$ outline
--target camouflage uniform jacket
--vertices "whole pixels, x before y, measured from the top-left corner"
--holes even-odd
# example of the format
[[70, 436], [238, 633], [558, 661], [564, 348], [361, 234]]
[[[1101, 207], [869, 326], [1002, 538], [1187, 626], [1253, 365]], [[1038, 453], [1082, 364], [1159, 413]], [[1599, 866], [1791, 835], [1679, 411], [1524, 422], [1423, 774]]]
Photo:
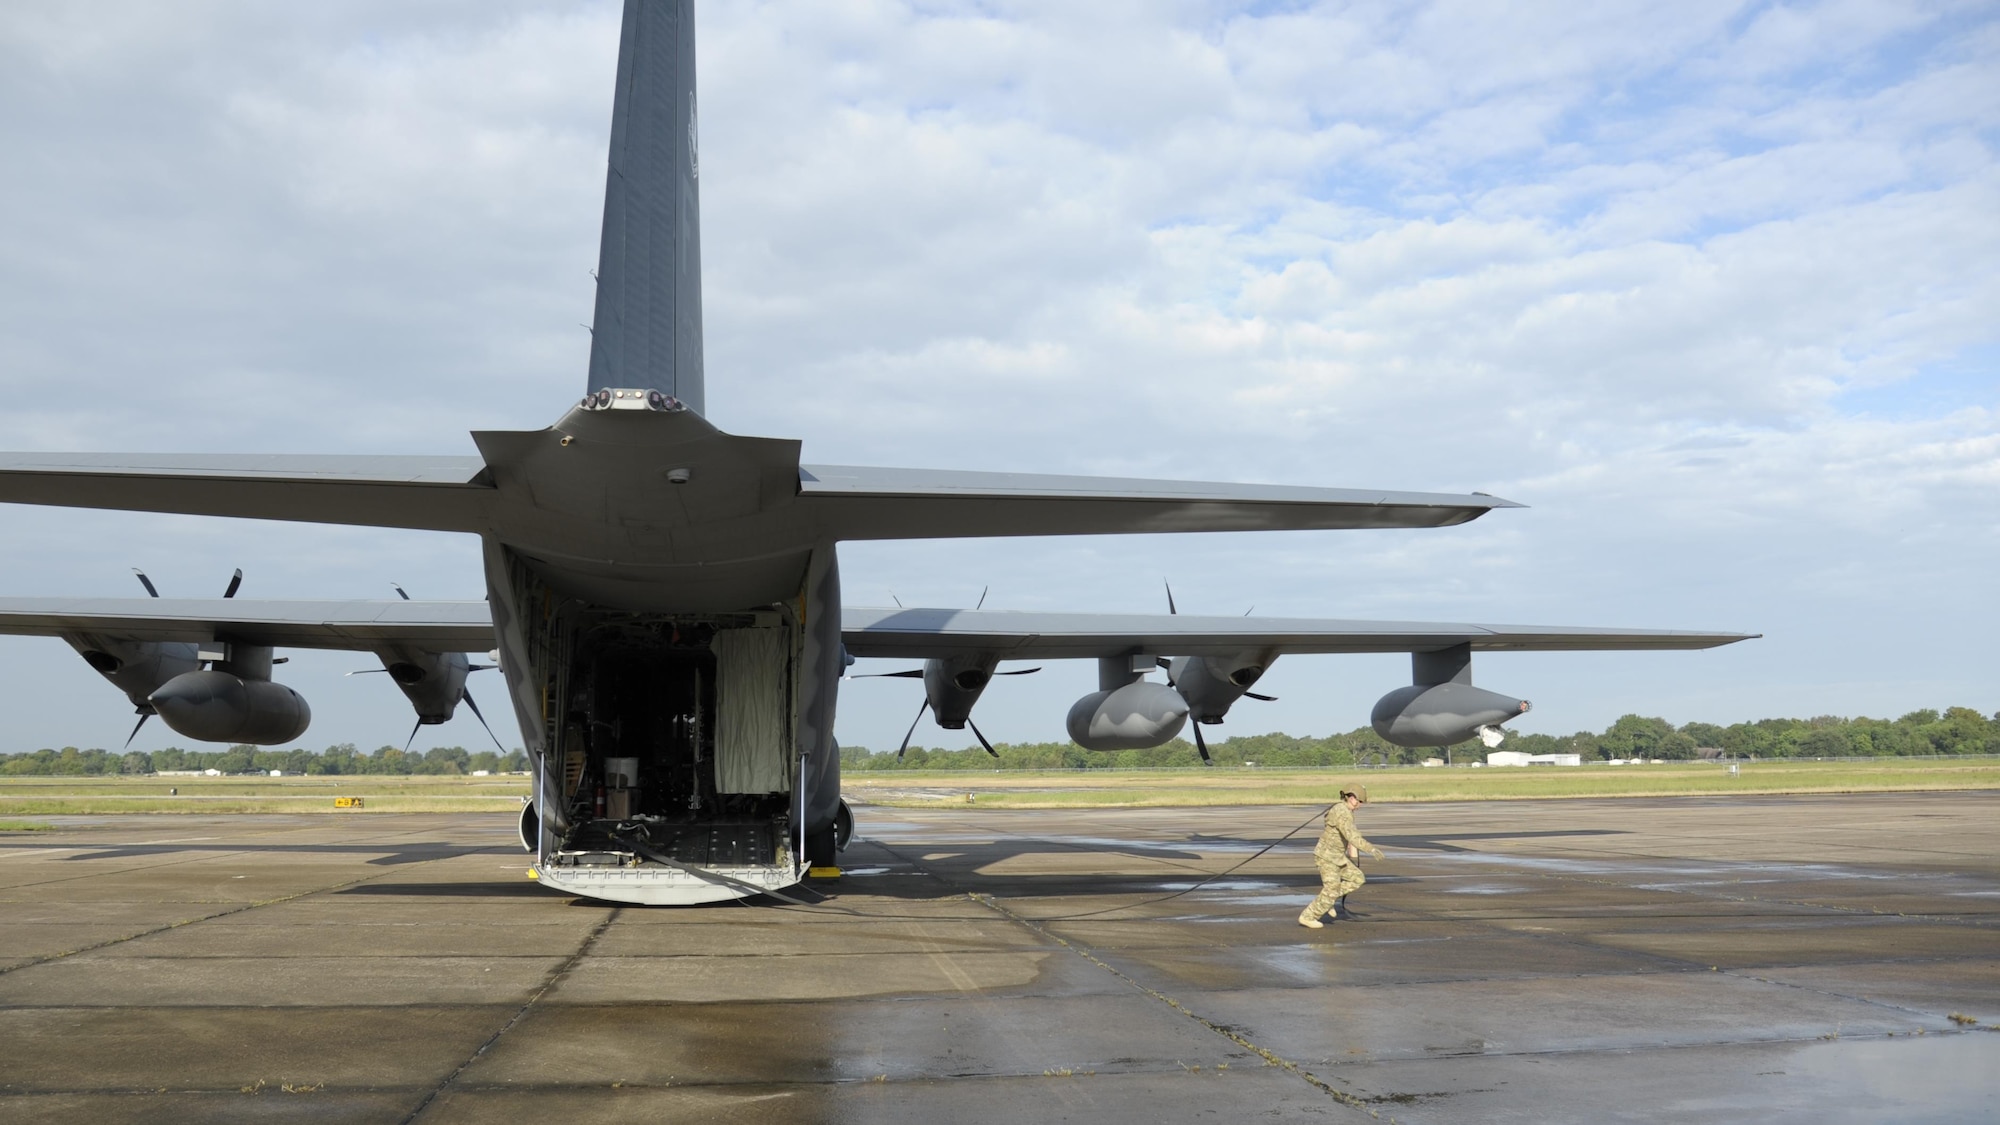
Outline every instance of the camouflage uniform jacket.
[[1370, 853], [1379, 858], [1383, 855], [1378, 848], [1363, 837], [1355, 825], [1351, 811], [1343, 801], [1335, 804], [1327, 815], [1325, 828], [1314, 850], [1315, 857], [1343, 864], [1349, 862], [1347, 853], [1349, 848]]

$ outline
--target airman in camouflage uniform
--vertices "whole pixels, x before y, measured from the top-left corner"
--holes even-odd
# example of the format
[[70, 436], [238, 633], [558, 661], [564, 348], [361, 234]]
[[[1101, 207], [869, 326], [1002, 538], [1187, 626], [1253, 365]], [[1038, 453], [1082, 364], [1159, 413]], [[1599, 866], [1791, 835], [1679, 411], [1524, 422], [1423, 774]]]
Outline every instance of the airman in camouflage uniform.
[[1381, 850], [1364, 838], [1354, 824], [1352, 813], [1365, 799], [1365, 792], [1343, 790], [1340, 801], [1329, 810], [1324, 831], [1315, 848], [1314, 857], [1322, 878], [1321, 892], [1298, 918], [1300, 925], [1310, 928], [1320, 928], [1324, 925], [1320, 919], [1344, 901], [1346, 895], [1365, 884], [1365, 877], [1357, 863], [1359, 853], [1364, 850], [1379, 859], [1383, 857]]

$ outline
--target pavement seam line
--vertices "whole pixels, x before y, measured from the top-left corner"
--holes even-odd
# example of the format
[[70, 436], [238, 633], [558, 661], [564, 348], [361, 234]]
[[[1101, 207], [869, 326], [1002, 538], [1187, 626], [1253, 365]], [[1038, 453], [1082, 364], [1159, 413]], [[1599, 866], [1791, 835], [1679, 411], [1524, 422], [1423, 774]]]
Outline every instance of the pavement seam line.
[[[1851, 906], [1748, 894], [1732, 894], [1681, 885], [1644, 885], [1585, 875], [1533, 870], [1512, 870], [1505, 873], [1514, 876], [1603, 886], [1629, 890], [1648, 890], [1664, 894], [1683, 895], [1709, 901], [1790, 906], [1860, 917], [1890, 917], [1983, 927], [1983, 923], [1964, 920], [1990, 916], [1981, 913], [1939, 914], [1913, 914], [1870, 907]], [[1596, 854], [1622, 856], [1637, 860], [1662, 861], [1675, 858], [1654, 852], [1613, 849]], [[1475, 854], [1501, 859], [1514, 858], [1513, 853], [1488, 851]], [[1725, 860], [1702, 860], [1709, 863], [1729, 862]], [[1719, 882], [1711, 885], [1720, 886], [1728, 884]]]
[[402, 1121], [400, 1125], [409, 1125], [419, 1119], [466, 1070], [481, 1058], [532, 1009], [534, 1005], [558, 983], [584, 958], [623, 911], [623, 907], [614, 907], [585, 936], [575, 951], [559, 965], [552, 969], [539, 988], [517, 1009], [513, 1015], [424, 1097]]
[[384, 871], [335, 885], [314, 888], [279, 897], [249, 903], [200, 917], [183, 919], [137, 933], [47, 955], [21, 964], [0, 968], [0, 975], [13, 972], [180, 928], [272, 905], [280, 904], [316, 894], [338, 892], [385, 876], [391, 872]]
[[[1381, 1115], [1361, 1099], [1338, 1088], [1294, 1062], [1226, 1027], [1205, 1018], [1164, 993], [1144, 985], [1097, 956], [1087, 948], [1050, 932], [1034, 921], [1010, 910], [991, 896], [968, 891], [966, 896], [1001, 915], [1058, 944], [1113, 975], [1137, 991], [1164, 1004], [1212, 1032], [1260, 1056], [1268, 1064], [1282, 1068], [1342, 1104], [1365, 1112], [1379, 1120]], [[1398, 1119], [1392, 1116], [1387, 1119], [1394, 1125]]]
[[[134, 866], [111, 871], [88, 871], [73, 875], [12, 885], [5, 888], [7, 893], [22, 889], [137, 872], [149, 872], [165, 868], [248, 855], [272, 855], [270, 848], [242, 847], [228, 849], [155, 864]], [[114, 846], [92, 845], [47, 849], [83, 852], [107, 851], [115, 853], [123, 849]], [[391, 837], [421, 834], [421, 829], [391, 833]], [[71, 860], [96, 858], [89, 856], [70, 856]], [[415, 861], [415, 863], [433, 862], [431, 858]], [[500, 851], [499, 847], [476, 850]], [[162, 843], [189, 842], [194, 841], [163, 841]], [[434, 858], [451, 858], [446, 855]]]
[[[397, 869], [390, 868], [346, 882], [245, 904], [196, 918], [184, 919], [137, 933], [51, 954], [15, 965], [0, 967], [0, 976], [10, 973], [175, 929], [321, 893], [334, 893], [393, 874]], [[128, 868], [115, 872], [98, 872], [28, 885], [37, 886], [52, 882], [64, 882], [110, 874], [123, 874], [135, 870], [152, 870], [165, 867], [248, 854], [263, 854], [254, 849], [245, 848], [224, 853], [153, 865], [138, 869]], [[436, 860], [417, 860], [418, 865]]]
[[[1713, 970], [1721, 975], [1739, 979], [1745, 979], [1776, 987], [1793, 989], [1814, 995], [1833, 998], [1927, 1019], [1949, 1019], [1945, 1015], [1886, 1000], [1880, 1000], [1860, 995], [1856, 992], [1842, 992], [1829, 987], [1819, 987], [1799, 982], [1778, 980], [1758, 975], [1754, 968], [1723, 970]], [[1925, 1029], [1925, 1034], [1958, 1034], [1956, 1029], [1940, 1028], [1935, 1030]], [[1898, 1034], [1890, 1031], [1889, 1036]]]
[[[200, 855], [153, 864], [124, 868], [114, 871], [85, 871], [77, 874], [13, 885], [5, 889], [10, 893], [18, 890], [115, 875], [147, 872], [217, 859], [225, 859], [252, 853], [253, 849], [238, 849], [230, 851]], [[69, 857], [75, 859], [89, 857]], [[73, 849], [80, 851], [91, 849]]]
[[[992, 896], [959, 888], [966, 898], [1029, 930], [1047, 941], [1051, 941], [1110, 973], [1128, 986], [1196, 1022], [1211, 1032], [1244, 1048], [1264, 1059], [1267, 1064], [1283, 1069], [1324, 1093], [1339, 1103], [1365, 1112], [1379, 1120], [1381, 1115], [1361, 1099], [1334, 1086], [1303, 1068], [1299, 1064], [1255, 1043], [1238, 1033], [1203, 1017], [1166, 994], [1142, 984], [1094, 954], [1088, 948], [1052, 933], [1040, 924], [1003, 906]], [[912, 870], [950, 887], [956, 887], [951, 881], [926, 869], [899, 851], [879, 841], [873, 841], [875, 846], [909, 865]], [[1397, 1118], [1390, 1116], [1389, 1123], [1397, 1125]]]

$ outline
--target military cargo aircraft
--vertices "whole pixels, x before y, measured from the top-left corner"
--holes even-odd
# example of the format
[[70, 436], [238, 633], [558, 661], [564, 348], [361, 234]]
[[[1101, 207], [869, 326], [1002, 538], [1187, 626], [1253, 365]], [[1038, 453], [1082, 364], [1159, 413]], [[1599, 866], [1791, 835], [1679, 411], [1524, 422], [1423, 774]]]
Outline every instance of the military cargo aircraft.
[[62, 637], [139, 710], [194, 740], [278, 745], [299, 738], [310, 720], [306, 700], [271, 677], [281, 647], [372, 651], [426, 724], [447, 721], [464, 701], [472, 653], [494, 652], [531, 761], [533, 798], [522, 813], [522, 841], [544, 886], [620, 903], [687, 904], [782, 890], [833, 859], [854, 828], [841, 794], [834, 705], [845, 668], [858, 656], [921, 659], [924, 706], [945, 728], [963, 728], [1002, 660], [1097, 659], [1100, 685], [1069, 710], [1070, 737], [1093, 751], [1158, 746], [1194, 726], [1218, 723], [1282, 654], [1410, 652], [1414, 676], [1373, 708], [1374, 729], [1401, 746], [1441, 746], [1497, 732], [1528, 703], [1471, 685], [1475, 650], [1709, 649], [1745, 634], [1371, 621], [1066, 614], [843, 606], [837, 552], [842, 541], [960, 537], [1450, 527], [1517, 504], [1491, 496], [802, 464], [799, 440], [728, 434], [704, 416], [698, 134], [692, 0], [626, 0], [621, 33], [587, 392], [547, 428], [473, 433], [479, 456], [0, 454], [0, 502], [461, 532], [481, 538], [488, 595], [484, 601], [299, 602], [205, 599], [134, 598], [0, 599], [0, 632]]

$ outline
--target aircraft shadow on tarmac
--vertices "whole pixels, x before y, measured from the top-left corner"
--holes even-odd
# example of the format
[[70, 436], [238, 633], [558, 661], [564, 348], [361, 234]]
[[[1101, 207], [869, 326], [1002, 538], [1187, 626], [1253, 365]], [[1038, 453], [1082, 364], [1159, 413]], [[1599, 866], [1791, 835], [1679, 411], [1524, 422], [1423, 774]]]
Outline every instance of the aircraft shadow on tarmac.
[[[837, 882], [816, 881], [786, 892], [794, 897], [832, 901], [851, 894], [893, 900], [931, 900], [968, 891], [1003, 891], [1007, 896], [1144, 895], [1174, 893], [1223, 871], [1269, 845], [1277, 844], [1263, 862], [1294, 856], [1299, 864], [1297, 871], [1228, 876], [1223, 882], [1236, 887], [1252, 882], [1275, 889], [1317, 890], [1321, 881], [1308, 853], [1317, 838], [1317, 831], [1288, 838], [1192, 834], [1181, 843], [1075, 836], [1013, 837], [972, 843], [951, 839], [929, 843], [900, 837], [892, 848], [863, 838], [841, 858], [851, 873]], [[1459, 842], [1622, 835], [1622, 829], [1575, 829], [1443, 833], [1370, 837], [1384, 847], [1441, 852], [1472, 851]], [[1065, 852], [1182, 862], [1197, 866], [1157, 871], [989, 872], [991, 866], [1026, 857], [1044, 858]], [[456, 896], [489, 893], [484, 884], [395, 884], [357, 887], [340, 893]], [[726, 909], [778, 901], [758, 896], [679, 909]], [[1370, 873], [1372, 886], [1413, 881], [1407, 876]], [[540, 892], [531, 884], [507, 884], [523, 897]], [[608, 905], [577, 899], [574, 905]], [[888, 864], [870, 864], [877, 855]]]
[[1626, 830], [1604, 829], [1570, 829], [1566, 830], [1464, 832], [1458, 833], [1436, 833], [1421, 835], [1374, 835], [1369, 838], [1383, 847], [1461, 853], [1474, 850], [1452, 841], [1490, 841], [1622, 835], [1629, 834]]
[[[885, 858], [896, 862], [884, 869], [870, 870], [865, 851], [849, 851], [842, 858], [857, 874], [836, 884], [812, 884], [811, 889], [831, 899], [844, 892], [896, 899], [937, 898], [937, 881], [923, 869], [931, 869], [961, 890], [979, 890], [1005, 886], [1011, 894], [1134, 894], [1176, 891], [1228, 869], [1267, 845], [1276, 844], [1255, 874], [1228, 876], [1230, 883], [1254, 882], [1274, 887], [1317, 888], [1321, 881], [1308, 853], [1317, 838], [1317, 831], [1282, 840], [1278, 837], [1190, 835], [1184, 845], [1069, 836], [1009, 838], [987, 842], [940, 841], [935, 847], [903, 838]], [[1461, 832], [1371, 836], [1371, 840], [1386, 848], [1447, 853], [1471, 852], [1467, 844], [1484, 841], [1623, 835], [1626, 831], [1610, 829], [1570, 829]], [[1009, 860], [1065, 853], [1093, 853], [1131, 858], [1188, 862], [1201, 867], [1160, 871], [992, 872], [989, 868]], [[1297, 858], [1299, 870], [1273, 874], [1267, 865], [1287, 857]], [[1412, 881], [1406, 876], [1370, 873], [1371, 885]], [[932, 863], [917, 857], [947, 853]], [[899, 866], [914, 859], [919, 871]], [[872, 842], [862, 839], [856, 849], [865, 848]]]
[[93, 848], [60, 858], [61, 862], [85, 860], [117, 860], [199, 852], [257, 855], [369, 855], [369, 865], [393, 866], [483, 854], [518, 854], [518, 850], [501, 846], [471, 846], [440, 843], [399, 843], [392, 845], [292, 844], [257, 845], [220, 842], [174, 842]]
[[[1090, 837], [1020, 837], [980, 843], [898, 841], [899, 850], [883, 858], [900, 859], [902, 847], [920, 849], [920, 854], [949, 853], [933, 866], [949, 867], [948, 881], [971, 890], [1005, 884], [1015, 894], [1132, 894], [1176, 890], [1221, 871], [1258, 848], [1277, 843], [1274, 856], [1297, 855], [1302, 869], [1284, 873], [1261, 872], [1245, 877], [1273, 887], [1316, 887], [1320, 879], [1303, 851], [1313, 844], [1317, 834], [1303, 833], [1282, 842], [1273, 837], [1190, 835], [1184, 845]], [[390, 867], [475, 855], [517, 855], [506, 846], [471, 846], [442, 843], [356, 844], [279, 844], [247, 847], [240, 843], [190, 841], [96, 848], [63, 857], [61, 861], [129, 859], [194, 852], [270, 855], [368, 855], [368, 865]], [[1131, 858], [1199, 863], [1204, 868], [1146, 872], [986, 873], [980, 869], [1026, 856], [1045, 857], [1053, 853], [1095, 853]], [[472, 898], [545, 898], [550, 892], [531, 881], [369, 884], [335, 892], [346, 895]], [[1472, 851], [1466, 844], [1483, 841], [1623, 835], [1613, 828], [1378, 835], [1371, 838], [1385, 848], [1450, 853]], [[892, 863], [886, 868], [834, 884], [815, 884], [811, 891], [830, 899], [844, 891], [891, 899], [931, 899], [941, 892], [936, 877]], [[851, 851], [845, 859], [859, 872], [870, 871], [863, 854]], [[1371, 873], [1370, 882], [1381, 884], [1407, 881], [1406, 877]], [[41, 847], [27, 842], [6, 847]]]
[[[530, 880], [516, 879], [506, 881], [466, 882], [374, 883], [344, 888], [331, 893], [346, 896], [441, 897], [454, 898], [551, 898], [551, 891]], [[591, 902], [595, 905], [616, 906], [620, 904], [578, 900]]]

